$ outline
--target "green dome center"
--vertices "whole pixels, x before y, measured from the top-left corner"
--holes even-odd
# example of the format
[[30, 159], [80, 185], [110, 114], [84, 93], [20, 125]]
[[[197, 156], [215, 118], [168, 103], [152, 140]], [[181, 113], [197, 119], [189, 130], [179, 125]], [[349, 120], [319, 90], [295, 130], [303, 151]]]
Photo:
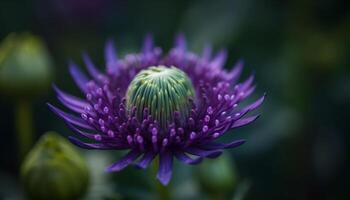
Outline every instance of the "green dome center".
[[175, 111], [179, 111], [181, 123], [183, 122], [189, 114], [191, 107], [189, 99], [194, 97], [194, 89], [190, 80], [186, 74], [178, 68], [161, 66], [153, 66], [139, 72], [131, 82], [128, 88], [126, 97], [127, 107], [129, 110], [136, 106], [137, 110], [137, 116], [139, 120], [143, 120], [144, 116], [144, 109], [148, 108], [150, 114], [154, 119], [158, 121], [162, 129], [167, 127], [168, 123], [173, 121]]

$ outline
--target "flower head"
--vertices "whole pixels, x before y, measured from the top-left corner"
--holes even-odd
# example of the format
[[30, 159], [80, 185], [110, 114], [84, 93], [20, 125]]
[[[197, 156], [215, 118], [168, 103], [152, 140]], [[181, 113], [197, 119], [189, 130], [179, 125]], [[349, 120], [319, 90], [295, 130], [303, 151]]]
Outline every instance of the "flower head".
[[243, 64], [240, 60], [230, 72], [223, 69], [226, 58], [226, 51], [221, 51], [216, 55], [212, 57], [211, 48], [206, 48], [201, 56], [187, 51], [185, 38], [181, 35], [176, 39], [175, 46], [168, 54], [163, 55], [161, 49], [154, 46], [152, 38], [147, 35], [141, 52], [127, 55], [122, 59], [118, 58], [112, 42], [107, 42], [105, 50], [106, 69], [105, 73], [100, 72], [86, 54], [82, 55], [91, 79], [83, 74], [74, 63], [70, 63], [70, 72], [76, 83], [86, 96], [84, 100], [68, 94], [55, 87], [59, 100], [68, 108], [77, 113], [80, 117], [65, 112], [49, 104], [50, 108], [65, 121], [72, 130], [84, 138], [89, 138], [91, 142], [84, 142], [73, 136], [69, 138], [73, 143], [83, 148], [90, 149], [130, 150], [127, 154], [118, 161], [107, 168], [110, 172], [119, 171], [133, 163], [142, 168], [146, 168], [155, 157], [159, 155], [159, 168], [157, 177], [164, 186], [169, 183], [172, 173], [173, 157], [182, 162], [191, 165], [200, 163], [203, 158], [213, 158], [219, 156], [224, 149], [233, 148], [243, 144], [245, 140], [236, 140], [229, 143], [214, 142], [220, 137], [232, 129], [249, 124], [259, 117], [257, 115], [246, 117], [247, 113], [259, 107], [264, 100], [264, 96], [245, 107], [238, 105], [254, 91], [253, 76], [238, 84], [238, 80]]

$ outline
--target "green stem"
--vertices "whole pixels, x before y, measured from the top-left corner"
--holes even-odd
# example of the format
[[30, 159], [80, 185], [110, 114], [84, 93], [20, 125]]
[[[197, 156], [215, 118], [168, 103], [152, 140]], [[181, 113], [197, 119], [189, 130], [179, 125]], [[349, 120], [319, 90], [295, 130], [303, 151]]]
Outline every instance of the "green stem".
[[209, 200], [223, 200], [227, 199], [227, 196], [226, 198], [224, 193], [216, 193], [214, 194], [208, 194]]
[[30, 101], [22, 100], [17, 103], [17, 106], [15, 112], [15, 118], [16, 134], [18, 153], [20, 161], [22, 161], [22, 160], [26, 154], [30, 149], [33, 143], [33, 129], [32, 110]]
[[[160, 200], [171, 200], [170, 187], [170, 185], [166, 186], [162, 185], [158, 180], [159, 179], [154, 179], [155, 181], [156, 198]], [[156, 176], [159, 164], [159, 158], [156, 158], [153, 163], [151, 169], [152, 167], [152, 173], [154, 178]]]
[[160, 200], [169, 200], [171, 199], [169, 187], [171, 186], [164, 186], [160, 183], [157, 180], [157, 195], [159, 199]]

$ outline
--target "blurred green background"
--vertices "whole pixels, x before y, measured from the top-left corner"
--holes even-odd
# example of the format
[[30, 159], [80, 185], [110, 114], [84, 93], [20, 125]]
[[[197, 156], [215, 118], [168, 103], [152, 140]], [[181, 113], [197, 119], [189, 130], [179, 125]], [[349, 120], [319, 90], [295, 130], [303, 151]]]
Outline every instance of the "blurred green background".
[[[254, 97], [261, 95], [266, 91], [269, 97], [259, 111], [263, 116], [250, 126], [232, 131], [230, 138], [245, 138], [248, 142], [239, 148], [225, 152], [235, 174], [235, 186], [229, 187], [233, 194], [227, 199], [240, 199], [237, 194], [247, 189], [244, 199], [349, 199], [349, 193], [346, 189], [346, 184], [349, 180], [349, 142], [350, 84], [350, 7], [349, 1], [319, 0], [296, 0], [292, 1], [268, 0], [198, 0], [194, 1], [184, 0], [171, 1], [159, 0], [146, 1], [128, 0], [0, 0], [0, 37], [1, 41], [11, 33], [30, 32], [40, 37], [44, 42], [52, 59], [53, 82], [65, 90], [77, 95], [81, 95], [69, 75], [67, 64], [70, 59], [82, 66], [81, 52], [87, 51], [98, 66], [103, 67], [103, 49], [106, 39], [113, 38], [116, 42], [119, 55], [138, 50], [146, 33], [152, 33], [157, 44], [167, 51], [173, 43], [174, 36], [180, 32], [185, 33], [191, 50], [198, 53], [207, 44], [212, 44], [216, 50], [227, 47], [229, 54], [227, 68], [231, 68], [235, 61], [241, 58], [245, 59], [244, 79], [250, 73], [254, 71], [256, 75], [257, 90]], [[90, 193], [87, 198], [94, 199], [115, 199], [127, 197], [131, 199], [148, 199], [152, 189], [147, 186], [147, 179], [155, 179], [154, 175], [147, 177], [147, 173], [128, 169], [116, 175], [104, 174], [104, 166], [114, 160], [118, 152], [85, 152], [93, 177], [112, 176], [113, 186], [99, 179], [93, 178]], [[18, 172], [20, 162], [16, 145], [15, 110], [22, 97], [10, 97], [1, 93], [0, 104], [0, 122], [1, 126], [0, 153], [0, 199], [23, 199]], [[35, 141], [46, 131], [53, 130], [65, 136], [72, 134], [66, 127], [46, 106], [46, 102], [57, 103], [53, 90], [49, 88], [29, 101], [33, 104], [33, 121]], [[205, 193], [210, 190], [200, 186], [196, 173], [196, 168], [177, 164], [172, 186], [173, 198], [178, 199], [216, 199]], [[100, 192], [102, 195], [111, 194], [109, 198], [96, 195]]]

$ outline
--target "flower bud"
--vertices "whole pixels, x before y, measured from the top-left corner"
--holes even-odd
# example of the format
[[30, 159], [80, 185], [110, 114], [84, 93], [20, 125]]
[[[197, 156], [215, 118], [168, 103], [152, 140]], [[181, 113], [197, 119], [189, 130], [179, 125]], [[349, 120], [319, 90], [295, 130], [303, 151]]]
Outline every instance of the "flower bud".
[[52, 63], [46, 47], [42, 40], [38, 37], [27, 33], [16, 34], [18, 33], [12, 33], [5, 38], [0, 45], [0, 93], [8, 96], [31, 97], [42, 94], [44, 92], [49, 88], [52, 77]]
[[153, 66], [138, 73], [129, 85], [127, 92], [127, 105], [130, 111], [134, 106], [137, 110], [139, 119], [141, 120], [146, 116], [143, 116], [145, 107], [147, 108], [151, 116], [160, 123], [163, 128], [167, 126], [169, 122], [173, 121], [174, 113], [175, 111], [179, 112], [179, 116], [181, 121], [185, 120], [189, 113], [191, 108], [190, 99], [194, 97], [194, 89], [190, 80], [186, 74], [178, 68], [172, 67], [159, 66], [157, 67]]
[[233, 191], [235, 186], [237, 182], [237, 177], [236, 173], [235, 168], [232, 161], [228, 155], [225, 154], [214, 160], [205, 160], [202, 165], [200, 165], [198, 174], [199, 178], [200, 184], [204, 191], [214, 195], [218, 194], [222, 195], [227, 194]]
[[41, 138], [29, 153], [25, 159], [21, 167], [21, 177], [25, 191], [29, 199], [40, 200], [75, 200], [85, 194], [89, 181], [89, 173], [86, 162], [76, 149], [63, 137], [53, 132], [48, 132], [41, 137]]

